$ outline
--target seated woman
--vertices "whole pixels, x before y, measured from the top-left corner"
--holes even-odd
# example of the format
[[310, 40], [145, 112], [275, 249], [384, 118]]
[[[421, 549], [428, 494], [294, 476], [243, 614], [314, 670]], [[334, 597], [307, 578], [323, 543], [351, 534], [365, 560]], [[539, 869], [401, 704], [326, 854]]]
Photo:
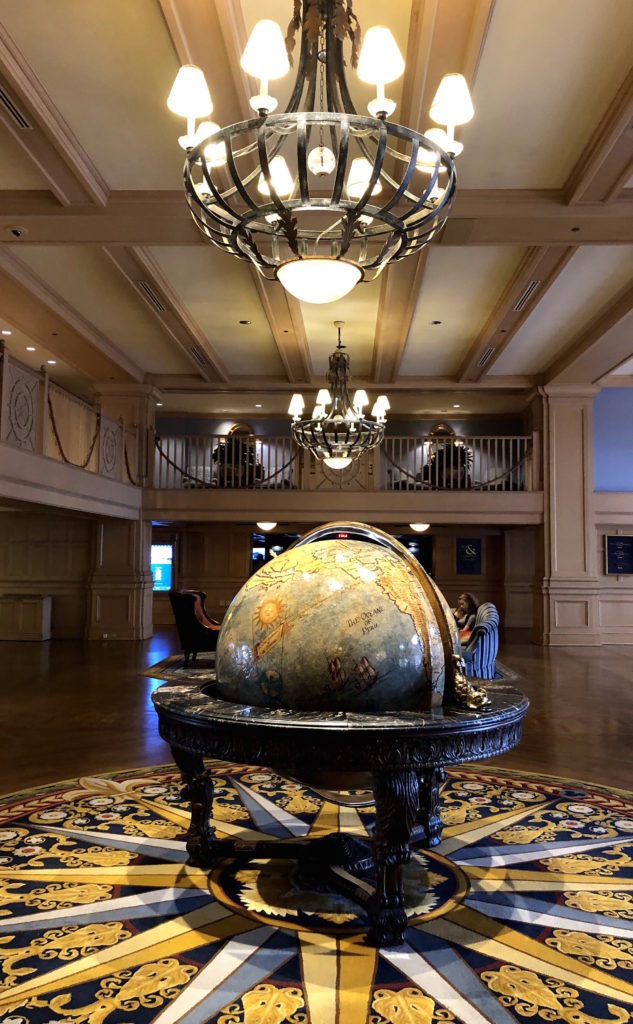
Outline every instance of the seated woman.
[[467, 640], [474, 626], [479, 603], [476, 597], [470, 592], [465, 592], [459, 596], [456, 607], [453, 612], [459, 631], [461, 641]]

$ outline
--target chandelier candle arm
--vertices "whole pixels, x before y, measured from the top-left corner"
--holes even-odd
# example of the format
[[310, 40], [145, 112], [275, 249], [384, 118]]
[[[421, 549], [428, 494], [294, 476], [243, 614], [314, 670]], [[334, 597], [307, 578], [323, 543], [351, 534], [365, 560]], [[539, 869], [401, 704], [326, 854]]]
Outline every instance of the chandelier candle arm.
[[[368, 29], [357, 61], [361, 32], [350, 0], [296, 0], [285, 49], [281, 30], [275, 22], [264, 18], [254, 26], [240, 62], [246, 72], [259, 81], [260, 93], [250, 101], [258, 116], [220, 128], [212, 121], [195, 124], [212, 112], [212, 101], [201, 70], [190, 64], [180, 70], [168, 99], [168, 108], [187, 119], [187, 134], [180, 140], [187, 152], [184, 175], [186, 197], [196, 226], [210, 242], [239, 259], [250, 261], [268, 281], [276, 279], [301, 301], [324, 303], [341, 298], [360, 282], [374, 280], [388, 264], [412, 255], [434, 239], [449, 215], [456, 187], [454, 155], [462, 148], [454, 139], [454, 128], [473, 117], [472, 102], [462, 75], [444, 77], [432, 105], [431, 117], [447, 128], [440, 135], [426, 134], [388, 121], [394, 105], [385, 95], [385, 85], [402, 75], [405, 63], [390, 30], [383, 25]], [[285, 112], [273, 113], [278, 101], [267, 95], [270, 82], [286, 74], [290, 66], [289, 53], [300, 30], [300, 49], [295, 82]], [[371, 116], [357, 114], [346, 80], [346, 66], [357, 66], [360, 79], [376, 86], [377, 95], [369, 107]], [[351, 43], [351, 59], [343, 49]]]

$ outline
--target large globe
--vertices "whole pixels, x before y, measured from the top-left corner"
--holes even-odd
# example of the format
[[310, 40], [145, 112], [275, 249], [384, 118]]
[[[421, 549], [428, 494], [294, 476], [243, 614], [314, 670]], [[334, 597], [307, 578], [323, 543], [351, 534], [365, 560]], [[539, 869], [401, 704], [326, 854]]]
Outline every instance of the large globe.
[[427, 708], [441, 703], [445, 679], [445, 659], [457, 642], [451, 612], [437, 589], [405, 549], [393, 541], [389, 548], [365, 540], [327, 539], [293, 547], [266, 564], [247, 581], [233, 601], [225, 617], [218, 640], [216, 657], [217, 683], [221, 696], [236, 703], [298, 710], [395, 711]]

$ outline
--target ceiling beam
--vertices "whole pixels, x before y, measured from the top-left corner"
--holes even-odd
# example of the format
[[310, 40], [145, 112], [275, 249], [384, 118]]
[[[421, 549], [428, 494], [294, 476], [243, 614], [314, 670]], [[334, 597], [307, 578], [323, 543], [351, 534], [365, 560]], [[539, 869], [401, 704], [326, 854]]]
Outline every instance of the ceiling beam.
[[601, 310], [571, 344], [545, 371], [544, 384], [554, 383], [593, 384], [597, 383], [633, 356], [633, 286], [630, 286], [612, 303]]
[[479, 381], [486, 376], [519, 329], [534, 310], [576, 251], [576, 247], [570, 246], [566, 248], [530, 248], [527, 252], [458, 370], [457, 376], [459, 381]]
[[[235, 376], [225, 385], [200, 382], [199, 378], [192, 375], [162, 374], [149, 375], [148, 380], [161, 391], [186, 394], [191, 393], [237, 394], [250, 393], [261, 394], [264, 386], [267, 394], [290, 394], [294, 389], [294, 384], [279, 376]], [[389, 386], [390, 392], [408, 392], [418, 395], [425, 392], [446, 392], [454, 395], [458, 388], [461, 393], [482, 390], [476, 382], [459, 383], [453, 378], [442, 376], [401, 376]], [[486, 390], [513, 391], [529, 391], [535, 387], [532, 377], [517, 375], [492, 377], [486, 384]], [[359, 387], [376, 387], [369, 379], [354, 375], [354, 383]]]
[[[494, 5], [494, 0], [465, 0], [457, 7], [448, 0], [412, 0], [402, 97], [401, 117], [403, 122], [421, 132], [430, 124], [427, 113], [441, 76], [446, 70], [461, 71], [472, 85], [479, 62]], [[423, 282], [428, 253], [426, 249], [403, 261], [398, 261], [383, 271], [373, 347], [372, 372], [373, 381], [386, 383], [395, 380], [398, 375]]]
[[[241, 6], [233, 0], [215, 0], [202, 4], [197, 0], [159, 0], [179, 60], [201, 66], [209, 82], [214, 104], [213, 118], [223, 125], [238, 122], [252, 115], [248, 101], [253, 90], [239, 64], [247, 36]], [[251, 266], [252, 275], [260, 301], [289, 380], [295, 382], [310, 382], [312, 374], [303, 320], [299, 304], [278, 284], [265, 279]], [[184, 207], [184, 196], [179, 200]], [[224, 45], [217, 45], [220, 38]]]
[[[106, 209], [99, 209], [90, 204], [71, 206], [62, 210], [49, 193], [25, 190], [17, 192], [0, 192], [0, 241], [14, 245], [35, 244], [160, 245], [209, 245], [195, 226], [181, 191], [167, 192], [118, 191], [112, 193]], [[505, 189], [476, 191], [458, 190], [451, 214], [442, 233], [440, 245], [491, 245], [562, 246], [589, 244], [633, 244], [633, 189], [626, 189], [621, 198], [609, 203], [582, 203], [570, 208], [561, 192]], [[15, 227], [25, 229], [21, 238], [14, 238], [11, 232]]]
[[584, 202], [613, 201], [621, 192], [625, 184], [633, 174], [633, 69], [632, 67], [605, 113], [600, 119], [597, 127], [584, 148], [564, 187], [564, 193], [570, 205]]
[[[107, 202], [109, 191], [107, 184], [36, 76], [6, 29], [0, 23], [0, 86], [15, 107], [11, 114], [5, 104], [0, 104], [0, 120], [28, 157], [48, 182], [55, 198], [64, 206], [88, 201], [103, 207]], [[22, 124], [23, 117], [28, 126]]]
[[279, 282], [266, 280], [255, 267], [251, 267], [251, 275], [259, 297], [278, 351], [289, 381], [293, 383], [312, 383], [313, 373], [301, 311], [299, 302], [284, 289]]
[[389, 383], [395, 381], [398, 376], [411, 325], [421, 289], [428, 256], [428, 247], [416, 254], [389, 267], [382, 274], [374, 343], [371, 379], [373, 383]]
[[[372, 382], [391, 382], [397, 377], [422, 283], [428, 253], [424, 250], [395, 265], [386, 267], [382, 274], [372, 356]], [[425, 127], [425, 102], [427, 98], [426, 85], [439, 0], [412, 0], [402, 93], [401, 112], [402, 123], [420, 130]]]
[[240, 61], [247, 41], [247, 33], [241, 6], [233, 0], [213, 0], [228, 61], [228, 65], [232, 76], [236, 102], [235, 115], [234, 120], [251, 117], [253, 113], [249, 103], [250, 98], [253, 93], [253, 84], [242, 69]]
[[[243, 96], [236, 86], [237, 74], [226, 46], [219, 46], [217, 41], [231, 35], [230, 31], [238, 31], [241, 18], [238, 4], [233, 1], [224, 5], [212, 0], [202, 3], [198, 0], [158, 0], [176, 53], [181, 64], [192, 63], [202, 68], [208, 81], [214, 106], [212, 118], [223, 126], [242, 120], [246, 113], [242, 111]], [[237, 64], [240, 74], [239, 63], [239, 54]]]
[[172, 287], [155, 260], [148, 252], [140, 248], [114, 246], [103, 248], [106, 254], [150, 310], [167, 336], [173, 340], [202, 378], [208, 381], [225, 382], [228, 378], [228, 373], [217, 353], [178, 295]]
[[60, 296], [3, 245], [0, 249], [0, 307], [9, 322], [79, 372], [91, 379], [144, 381], [144, 372], [126, 354], [119, 349], [92, 324], [83, 318]]
[[399, 118], [400, 123], [416, 127], [418, 131], [426, 127], [428, 105], [428, 96], [426, 87], [433, 36], [440, 0], [412, 0], [405, 63], [405, 75], [402, 87], [401, 108]]

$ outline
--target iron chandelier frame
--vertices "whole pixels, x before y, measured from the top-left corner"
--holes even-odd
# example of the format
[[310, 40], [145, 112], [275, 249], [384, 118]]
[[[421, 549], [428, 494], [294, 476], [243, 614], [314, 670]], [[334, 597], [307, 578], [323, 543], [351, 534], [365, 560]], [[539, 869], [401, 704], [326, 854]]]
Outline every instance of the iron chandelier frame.
[[[196, 225], [212, 243], [240, 259], [251, 261], [266, 279], [275, 279], [280, 264], [313, 256], [356, 263], [366, 281], [375, 278], [389, 262], [400, 260], [418, 251], [438, 233], [449, 215], [456, 187], [454, 159], [421, 133], [387, 121], [385, 112], [375, 117], [357, 114], [345, 78], [344, 38], [353, 37], [355, 16], [341, 0], [302, 0], [301, 45], [296, 81], [285, 112], [274, 115], [260, 109], [258, 116], [224, 127], [187, 150], [183, 179], [187, 200]], [[368, 161], [370, 169], [365, 190], [359, 197], [351, 197], [346, 189], [346, 178], [356, 155]], [[309, 146], [324, 146], [324, 137], [336, 161], [330, 174], [317, 175], [309, 169]], [[283, 155], [293, 178], [293, 188], [288, 197], [278, 194], [270, 164], [277, 155]], [[216, 153], [224, 145], [225, 159], [220, 165], [205, 154], [211, 145]], [[385, 198], [377, 202], [376, 189], [380, 188]], [[424, 156], [425, 169], [420, 168], [420, 155]]]
[[361, 410], [354, 406], [347, 389], [350, 376], [350, 359], [341, 340], [342, 321], [336, 321], [338, 336], [337, 348], [329, 357], [329, 368], [326, 378], [328, 384], [330, 409], [327, 413], [322, 406], [322, 414], [303, 419], [296, 417], [291, 424], [291, 435], [299, 446], [311, 452], [318, 461], [326, 461], [332, 459], [354, 459], [382, 443], [386, 428], [384, 411], [375, 419], [364, 417]]

